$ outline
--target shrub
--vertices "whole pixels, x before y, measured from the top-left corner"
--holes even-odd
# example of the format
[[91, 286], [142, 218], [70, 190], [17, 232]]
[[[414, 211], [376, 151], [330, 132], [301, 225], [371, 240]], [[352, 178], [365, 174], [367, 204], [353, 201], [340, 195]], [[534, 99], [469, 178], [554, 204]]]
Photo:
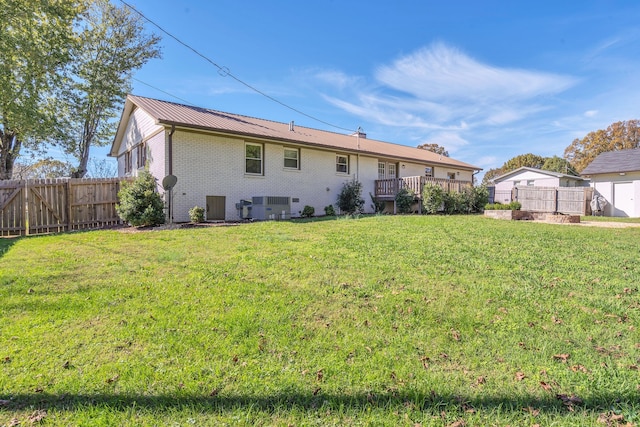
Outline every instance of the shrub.
[[521, 208], [521, 203], [517, 201], [513, 201], [507, 204], [503, 204], [498, 202], [491, 204], [486, 204], [484, 209], [487, 210], [520, 210]]
[[314, 207], [307, 205], [305, 205], [301, 213], [301, 216], [304, 217], [310, 218], [311, 217], [314, 215], [315, 211]]
[[204, 222], [204, 217], [205, 211], [203, 207], [195, 206], [189, 210], [189, 217], [191, 222], [196, 223], [200, 223]]
[[335, 210], [333, 206], [334, 205], [329, 205], [324, 208], [325, 214], [327, 216], [334, 216], [336, 215]]
[[431, 183], [424, 185], [423, 192], [423, 205], [425, 213], [430, 214], [434, 214], [441, 210], [443, 206], [444, 200], [444, 192], [443, 188], [436, 184]]
[[165, 223], [164, 205], [160, 195], [156, 191], [156, 179], [146, 170], [141, 172], [133, 182], [129, 183], [125, 182], [118, 194], [119, 202], [116, 206], [116, 211], [121, 219], [132, 226], [153, 226]]
[[480, 185], [482, 186], [473, 187], [472, 192], [472, 203], [471, 207], [473, 212], [480, 212], [484, 206], [488, 203], [489, 197], [489, 191], [486, 185]]
[[338, 195], [337, 204], [343, 214], [344, 213], [350, 215], [363, 212], [365, 200], [361, 198], [362, 190], [362, 184], [354, 179], [352, 181], [344, 183], [343, 187]]
[[414, 192], [406, 188], [401, 188], [398, 192], [395, 197], [396, 207], [398, 212], [402, 214], [406, 214], [411, 212], [411, 209], [415, 199], [415, 195]]

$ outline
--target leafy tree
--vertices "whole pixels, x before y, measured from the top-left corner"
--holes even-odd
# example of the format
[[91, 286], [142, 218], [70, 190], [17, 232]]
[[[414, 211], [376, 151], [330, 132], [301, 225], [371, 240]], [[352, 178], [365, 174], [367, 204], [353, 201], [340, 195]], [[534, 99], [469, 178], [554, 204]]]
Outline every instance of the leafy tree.
[[93, 158], [90, 162], [88, 174], [93, 178], [108, 178], [117, 176], [117, 165], [113, 162], [106, 159], [98, 159]]
[[447, 150], [443, 147], [435, 143], [425, 143], [427, 144], [422, 144], [417, 146], [417, 148], [422, 149], [424, 149], [449, 158], [449, 154]]
[[578, 176], [579, 174], [575, 170], [568, 160], [562, 158], [557, 156], [547, 158], [541, 169], [544, 170], [562, 173], [564, 174]]
[[345, 182], [339, 194], [338, 193], [337, 205], [342, 212], [350, 215], [363, 212], [365, 201], [362, 197], [362, 184], [355, 179], [349, 182]]
[[485, 185], [489, 184], [491, 180], [499, 176], [522, 167], [528, 167], [542, 169], [543, 166], [548, 158], [533, 154], [529, 153], [513, 157], [506, 162], [498, 169], [491, 169], [485, 173], [482, 184]]
[[66, 152], [77, 158], [78, 164], [73, 173], [73, 177], [80, 178], [86, 174], [91, 146], [104, 146], [111, 142], [115, 130], [113, 120], [118, 116], [123, 99], [130, 90], [130, 83], [133, 71], [138, 69], [151, 59], [160, 57], [159, 37], [145, 34], [142, 18], [126, 7], [116, 7], [107, 0], [94, 0], [84, 20], [79, 34], [80, 44], [74, 53], [73, 60], [68, 67], [68, 72], [72, 77], [69, 81], [69, 86], [64, 88], [61, 97], [65, 100], [68, 138], [64, 142]]
[[600, 154], [605, 152], [636, 148], [640, 148], [640, 120], [630, 120], [626, 121], [620, 121], [612, 124], [604, 130], [598, 130], [590, 132], [582, 139], [576, 139], [564, 150], [564, 157], [580, 172]]
[[0, 179], [11, 179], [14, 164], [22, 148], [36, 148], [44, 141], [55, 141], [62, 137], [56, 112], [55, 103], [51, 101], [51, 92], [64, 79], [61, 71], [71, 59], [72, 51], [76, 44], [74, 25], [85, 7], [85, 0], [45, 1], [36, 0], [0, 0], [0, 21], [3, 25], [0, 37]]
[[541, 169], [545, 162], [547, 158], [541, 156], [530, 153], [519, 155], [514, 157], [506, 162], [500, 169], [502, 170], [502, 174], [512, 171], [521, 167], [529, 167], [534, 168]]
[[45, 158], [37, 161], [31, 164], [24, 164], [21, 161], [14, 163], [12, 179], [49, 179], [54, 178], [69, 177], [70, 175], [72, 165], [63, 161], [49, 158]]
[[116, 210], [121, 219], [132, 226], [153, 226], [165, 223], [164, 205], [160, 196], [156, 191], [156, 179], [147, 171], [142, 171], [134, 181], [130, 183], [124, 183], [118, 194], [119, 203], [116, 206]]

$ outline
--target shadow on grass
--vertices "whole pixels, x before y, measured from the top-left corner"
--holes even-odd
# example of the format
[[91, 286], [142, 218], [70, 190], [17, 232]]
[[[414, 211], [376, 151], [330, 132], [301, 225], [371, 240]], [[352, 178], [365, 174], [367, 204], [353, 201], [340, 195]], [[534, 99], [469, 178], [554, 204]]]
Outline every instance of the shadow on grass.
[[640, 403], [640, 395], [633, 393], [622, 395], [605, 394], [581, 398], [574, 396], [562, 396], [549, 393], [548, 397], [520, 396], [500, 396], [468, 397], [457, 395], [440, 395], [433, 392], [390, 392], [347, 395], [324, 394], [319, 390], [315, 395], [311, 393], [300, 393], [265, 395], [220, 396], [187, 395], [182, 394], [168, 395], [95, 394], [93, 395], [36, 393], [32, 394], [0, 395], [0, 411], [20, 411], [34, 409], [68, 411], [81, 410], [88, 407], [103, 407], [112, 410], [122, 410], [133, 407], [159, 412], [172, 411], [183, 408], [197, 408], [202, 411], [219, 412], [232, 411], [248, 409], [268, 412], [293, 409], [313, 411], [320, 408], [347, 411], [358, 411], [365, 409], [401, 410], [409, 408], [422, 411], [457, 410], [464, 412], [470, 409], [505, 412], [520, 412], [534, 409], [543, 413], [547, 412], [555, 414], [566, 411], [607, 411], [613, 408], [624, 409], [637, 408]]
[[18, 242], [18, 241], [22, 238], [18, 236], [12, 237], [0, 237], [0, 258], [1, 258], [7, 253], [11, 246], [12, 246]]

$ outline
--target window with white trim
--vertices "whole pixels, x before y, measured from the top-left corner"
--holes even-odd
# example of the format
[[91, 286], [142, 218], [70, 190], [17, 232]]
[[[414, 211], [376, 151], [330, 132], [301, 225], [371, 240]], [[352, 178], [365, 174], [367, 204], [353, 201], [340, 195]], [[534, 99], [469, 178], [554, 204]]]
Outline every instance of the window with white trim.
[[299, 149], [295, 148], [284, 148], [284, 167], [288, 169], [299, 169], [300, 167], [299, 158], [300, 160], [300, 153]]
[[261, 144], [249, 143], [245, 143], [245, 173], [248, 174], [263, 175], [263, 147]]
[[397, 175], [396, 174], [396, 164], [394, 163], [389, 163], [388, 166], [388, 178], [391, 179], [395, 179]]
[[433, 167], [425, 167], [425, 177], [433, 177], [434, 175]]
[[345, 155], [336, 155], [336, 172], [348, 174], [349, 172], [349, 156]]
[[380, 180], [385, 179], [385, 173], [386, 163], [382, 162], [378, 162], [378, 179]]

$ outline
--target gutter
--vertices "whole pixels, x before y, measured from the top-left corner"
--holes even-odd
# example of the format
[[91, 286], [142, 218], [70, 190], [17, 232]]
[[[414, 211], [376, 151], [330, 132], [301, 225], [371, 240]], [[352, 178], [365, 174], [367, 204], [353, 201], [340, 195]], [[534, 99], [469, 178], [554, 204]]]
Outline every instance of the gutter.
[[173, 175], [172, 171], [173, 157], [172, 153], [173, 151], [173, 140], [172, 138], [175, 131], [175, 124], [172, 124], [170, 133], [168, 135], [168, 175]]

